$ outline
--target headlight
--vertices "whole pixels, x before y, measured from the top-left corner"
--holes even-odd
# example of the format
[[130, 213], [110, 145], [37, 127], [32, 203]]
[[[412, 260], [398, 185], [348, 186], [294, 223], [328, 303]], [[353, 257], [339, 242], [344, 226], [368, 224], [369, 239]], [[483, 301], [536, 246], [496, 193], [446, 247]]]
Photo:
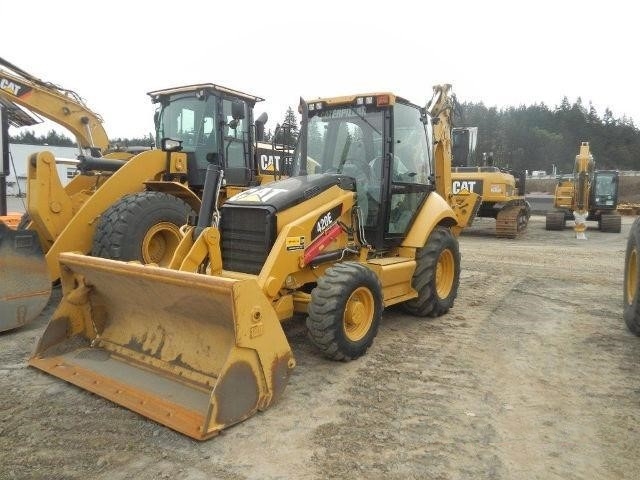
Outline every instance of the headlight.
[[161, 141], [161, 149], [164, 151], [172, 152], [174, 151], [178, 151], [182, 150], [182, 141], [180, 140], [176, 140], [168, 138], [163, 138]]

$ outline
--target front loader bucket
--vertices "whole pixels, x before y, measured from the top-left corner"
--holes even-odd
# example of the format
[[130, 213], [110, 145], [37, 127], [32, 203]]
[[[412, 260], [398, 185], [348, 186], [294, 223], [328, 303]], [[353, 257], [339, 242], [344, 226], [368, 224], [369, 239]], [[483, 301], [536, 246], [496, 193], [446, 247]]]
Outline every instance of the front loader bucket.
[[91, 257], [65, 252], [60, 257], [64, 295], [29, 361], [30, 365], [93, 392], [195, 439], [202, 440], [217, 434], [221, 429], [244, 420], [259, 410], [264, 410], [282, 394], [295, 363], [291, 350], [275, 312], [254, 278], [237, 280]]
[[29, 230], [13, 230], [0, 221], [0, 332], [19, 327], [33, 320], [46, 306], [51, 294], [51, 283], [45, 259], [36, 232]]

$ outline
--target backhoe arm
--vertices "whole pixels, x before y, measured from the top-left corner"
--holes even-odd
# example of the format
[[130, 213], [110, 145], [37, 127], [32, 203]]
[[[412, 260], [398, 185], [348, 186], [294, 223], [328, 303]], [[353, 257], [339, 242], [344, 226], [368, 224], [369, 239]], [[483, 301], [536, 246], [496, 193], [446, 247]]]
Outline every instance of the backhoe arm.
[[436, 190], [443, 198], [447, 199], [451, 193], [452, 137], [451, 138], [452, 122], [453, 98], [450, 93], [451, 89], [451, 84], [433, 85], [433, 96], [427, 107], [432, 118], [433, 124], [434, 157], [435, 165], [434, 164], [435, 176]]
[[432, 118], [433, 126], [434, 158], [434, 167], [436, 192], [449, 204], [456, 214], [458, 224], [453, 230], [456, 235], [461, 229], [471, 225], [481, 202], [481, 197], [476, 193], [464, 191], [457, 194], [452, 194], [452, 180], [451, 176], [452, 160], [452, 130], [453, 126], [452, 117], [454, 102], [450, 84], [433, 85], [433, 96], [426, 109]]

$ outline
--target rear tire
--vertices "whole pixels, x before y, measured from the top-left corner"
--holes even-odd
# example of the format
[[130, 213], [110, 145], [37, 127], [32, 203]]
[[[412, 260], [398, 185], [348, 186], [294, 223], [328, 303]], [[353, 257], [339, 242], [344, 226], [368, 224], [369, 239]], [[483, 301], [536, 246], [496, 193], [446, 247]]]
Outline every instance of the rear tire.
[[412, 283], [413, 288], [418, 292], [418, 297], [407, 301], [401, 304], [402, 308], [407, 312], [413, 315], [423, 317], [429, 316], [434, 317], [445, 314], [452, 306], [457, 295], [460, 275], [460, 256], [458, 242], [449, 228], [437, 226], [430, 235], [424, 247], [417, 250], [416, 255], [416, 269], [413, 276]]
[[383, 310], [382, 289], [379, 279], [371, 270], [360, 264], [352, 262], [343, 262], [330, 267], [318, 281], [312, 292], [306, 322], [310, 340], [320, 349], [325, 356], [333, 360], [348, 361], [362, 356], [372, 344], [377, 333]]
[[546, 219], [545, 226], [546, 230], [563, 230], [565, 226], [566, 217], [564, 212], [553, 211], [546, 213]]
[[99, 257], [125, 261], [139, 261], [145, 264], [153, 263], [163, 266], [167, 266], [180, 240], [179, 228], [186, 223], [188, 215], [193, 211], [189, 205], [179, 198], [163, 192], [145, 191], [126, 196], [109, 207], [101, 216], [96, 229], [91, 255]]
[[599, 227], [602, 232], [617, 233], [621, 233], [621, 216], [617, 214], [601, 214], [599, 221]]
[[636, 335], [640, 336], [640, 269], [638, 263], [640, 248], [640, 218], [635, 220], [630, 231], [627, 243], [625, 259], [625, 269], [623, 289], [623, 314], [625, 322], [630, 331]]

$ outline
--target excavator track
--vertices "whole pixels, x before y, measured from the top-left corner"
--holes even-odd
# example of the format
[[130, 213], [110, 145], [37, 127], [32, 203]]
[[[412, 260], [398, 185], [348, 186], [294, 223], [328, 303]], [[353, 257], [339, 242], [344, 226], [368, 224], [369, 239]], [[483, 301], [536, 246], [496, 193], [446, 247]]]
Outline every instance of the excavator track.
[[511, 205], [503, 208], [496, 216], [496, 236], [499, 238], [515, 238], [525, 230], [527, 226], [529, 217], [526, 205]]

